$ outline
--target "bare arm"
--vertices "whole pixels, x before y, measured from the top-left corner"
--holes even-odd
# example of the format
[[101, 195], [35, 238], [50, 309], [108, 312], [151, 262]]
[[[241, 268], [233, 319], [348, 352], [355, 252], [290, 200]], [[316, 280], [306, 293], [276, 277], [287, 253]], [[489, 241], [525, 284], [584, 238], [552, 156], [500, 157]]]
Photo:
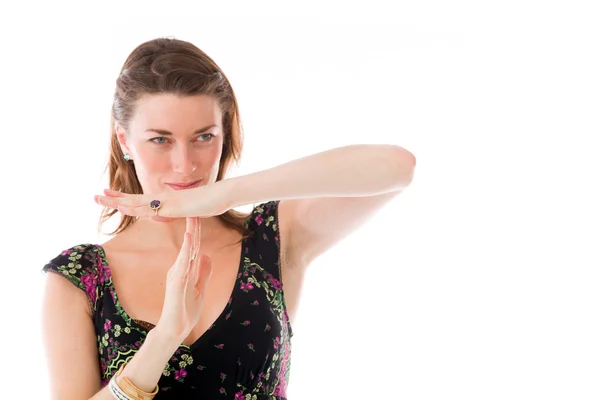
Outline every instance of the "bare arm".
[[[43, 337], [48, 366], [52, 399], [69, 400], [91, 399], [96, 400], [115, 400], [106, 388], [101, 390], [97, 340], [85, 293], [73, 285], [66, 279], [54, 273], [47, 273], [42, 316]], [[150, 392], [154, 389], [168, 361], [179, 345], [177, 341], [154, 329], [148, 335], [140, 349], [124, 369], [122, 376], [127, 376], [139, 389]]]

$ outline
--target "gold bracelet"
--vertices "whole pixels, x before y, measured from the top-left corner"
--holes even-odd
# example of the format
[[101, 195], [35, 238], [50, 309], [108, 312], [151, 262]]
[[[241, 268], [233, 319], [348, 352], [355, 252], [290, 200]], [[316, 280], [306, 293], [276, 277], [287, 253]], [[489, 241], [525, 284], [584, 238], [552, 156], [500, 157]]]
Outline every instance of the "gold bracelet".
[[115, 374], [116, 382], [123, 392], [124, 392], [130, 397], [135, 400], [149, 400], [153, 399], [158, 392], [159, 388], [157, 384], [155, 388], [152, 393], [145, 392], [138, 388], [132, 383], [128, 377], [120, 376], [125, 367], [128, 364], [124, 362]]

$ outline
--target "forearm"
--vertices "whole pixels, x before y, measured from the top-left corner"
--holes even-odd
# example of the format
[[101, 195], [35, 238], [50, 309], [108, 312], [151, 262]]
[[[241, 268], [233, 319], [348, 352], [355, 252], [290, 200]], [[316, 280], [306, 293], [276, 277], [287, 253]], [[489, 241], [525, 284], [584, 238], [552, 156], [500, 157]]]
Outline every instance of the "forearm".
[[230, 208], [277, 199], [313, 198], [320, 197], [347, 197], [370, 196], [400, 190], [411, 182], [415, 161], [413, 154], [398, 146], [388, 145], [353, 145], [334, 149], [304, 157], [266, 170], [218, 182], [222, 187], [224, 195], [230, 202]]
[[[156, 386], [169, 360], [177, 349], [179, 345], [172, 339], [155, 330], [151, 330], [148, 334], [144, 342], [136, 354], [128, 363], [120, 376], [128, 377], [133, 384], [141, 390], [145, 392], [152, 392]], [[108, 386], [95, 395], [91, 400], [114, 400], [114, 397], [110, 394]]]

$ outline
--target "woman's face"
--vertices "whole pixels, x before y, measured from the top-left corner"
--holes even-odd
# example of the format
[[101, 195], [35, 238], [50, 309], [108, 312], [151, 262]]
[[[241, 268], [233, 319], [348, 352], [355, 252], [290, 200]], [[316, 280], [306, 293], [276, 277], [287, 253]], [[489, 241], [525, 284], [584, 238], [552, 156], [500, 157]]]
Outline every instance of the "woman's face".
[[146, 95], [138, 101], [127, 135], [121, 127], [117, 127], [117, 134], [124, 153], [128, 153], [133, 162], [144, 193], [156, 193], [169, 190], [183, 190], [215, 182], [218, 172], [223, 143], [222, 116], [220, 107], [214, 98], [206, 95], [180, 96], [169, 94]]

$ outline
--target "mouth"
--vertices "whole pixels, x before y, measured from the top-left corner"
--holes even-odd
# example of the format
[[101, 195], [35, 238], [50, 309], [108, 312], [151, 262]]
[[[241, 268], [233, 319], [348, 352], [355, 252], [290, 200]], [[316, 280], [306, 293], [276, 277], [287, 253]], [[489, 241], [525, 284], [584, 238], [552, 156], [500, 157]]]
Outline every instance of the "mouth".
[[201, 179], [196, 181], [190, 182], [183, 182], [171, 183], [167, 183], [168, 186], [175, 190], [184, 190], [199, 187], [203, 179]]

